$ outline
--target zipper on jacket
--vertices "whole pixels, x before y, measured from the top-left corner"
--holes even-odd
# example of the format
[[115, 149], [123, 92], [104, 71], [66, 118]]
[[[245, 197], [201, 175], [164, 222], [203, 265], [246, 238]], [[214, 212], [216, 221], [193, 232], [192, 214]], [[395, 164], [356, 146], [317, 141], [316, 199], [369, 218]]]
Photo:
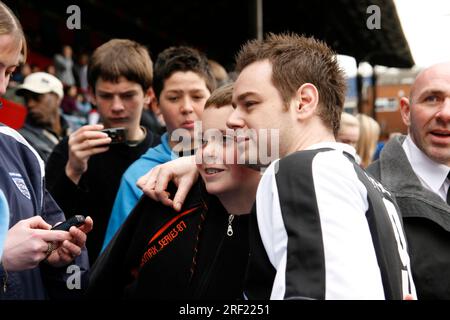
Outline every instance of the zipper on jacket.
[[3, 293], [6, 293], [8, 285], [8, 274], [5, 268], [2, 269], [4, 269], [3, 282]]
[[193, 296], [197, 298], [202, 296], [211, 274], [215, 267], [217, 262], [217, 260], [222, 250], [223, 245], [227, 235], [228, 236], [231, 237], [234, 233], [232, 228], [232, 224], [234, 217], [234, 215], [230, 214], [228, 220], [228, 225], [226, 233], [226, 235], [223, 235], [221, 240], [216, 250], [214, 257], [212, 261], [201, 280], [199, 286]]
[[229, 216], [228, 222], [227, 235], [231, 237], [232, 235], [233, 237], [233, 231], [232, 224], [234, 217], [233, 213], [232, 215], [231, 213]]

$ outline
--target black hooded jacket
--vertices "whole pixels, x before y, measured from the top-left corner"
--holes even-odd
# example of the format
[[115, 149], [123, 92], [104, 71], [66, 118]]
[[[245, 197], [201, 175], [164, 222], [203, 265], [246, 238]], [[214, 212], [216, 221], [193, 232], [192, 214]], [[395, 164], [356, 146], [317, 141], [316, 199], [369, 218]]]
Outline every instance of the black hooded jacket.
[[119, 231], [93, 267], [88, 292], [88, 298], [189, 299], [238, 299], [242, 297], [244, 279], [248, 257], [248, 221], [249, 215], [235, 216], [231, 223], [233, 235], [227, 235], [230, 216], [216, 197], [207, 194], [200, 180], [191, 190], [180, 213], [172, 209], [143, 196]]

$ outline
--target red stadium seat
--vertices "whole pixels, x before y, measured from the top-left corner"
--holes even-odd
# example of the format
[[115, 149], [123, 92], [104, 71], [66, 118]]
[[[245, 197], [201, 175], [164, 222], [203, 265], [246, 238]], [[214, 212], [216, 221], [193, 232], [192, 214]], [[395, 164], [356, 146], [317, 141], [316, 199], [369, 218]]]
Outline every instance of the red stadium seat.
[[26, 107], [20, 104], [1, 98], [0, 97], [1, 104], [2, 102], [2, 107], [0, 107], [0, 122], [16, 130], [22, 128], [26, 117], [27, 111]]

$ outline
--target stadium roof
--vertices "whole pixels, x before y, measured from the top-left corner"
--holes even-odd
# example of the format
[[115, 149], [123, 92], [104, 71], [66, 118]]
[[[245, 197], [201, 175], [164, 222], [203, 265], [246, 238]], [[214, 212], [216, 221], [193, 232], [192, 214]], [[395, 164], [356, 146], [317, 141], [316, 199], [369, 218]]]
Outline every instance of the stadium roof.
[[[184, 1], [168, 0], [129, 1], [119, 0], [110, 1], [90, 0], [73, 1], [63, 0], [57, 1], [5, 0], [19, 15], [29, 39], [31, 48], [56, 52], [65, 41], [76, 49], [92, 50], [101, 43], [115, 37], [134, 39], [148, 45], [153, 57], [162, 50], [171, 45], [191, 45], [205, 51], [210, 57], [231, 68], [236, 53], [244, 42], [255, 37], [255, 9], [257, 0], [188, 0]], [[412, 67], [414, 63], [409, 47], [404, 35], [392, 0], [316, 0], [312, 1], [292, 0], [263, 0], [263, 32], [295, 32], [314, 36], [325, 41], [339, 53], [355, 57], [357, 61], [366, 61], [374, 65], [383, 65], [393, 67]], [[66, 8], [74, 2], [81, 8], [81, 30], [68, 30], [65, 26], [67, 17]], [[367, 29], [366, 21], [372, 15], [366, 11], [370, 5], [378, 5], [381, 13], [381, 29]]]

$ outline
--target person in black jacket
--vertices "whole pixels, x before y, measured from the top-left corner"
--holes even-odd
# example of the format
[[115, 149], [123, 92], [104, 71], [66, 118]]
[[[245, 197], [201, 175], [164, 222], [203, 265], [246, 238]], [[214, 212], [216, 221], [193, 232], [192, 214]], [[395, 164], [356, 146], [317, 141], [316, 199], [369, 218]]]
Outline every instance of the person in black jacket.
[[181, 212], [166, 207], [144, 196], [140, 201], [93, 267], [87, 297], [116, 298], [175, 299], [242, 299], [243, 286], [249, 251], [248, 244], [248, 221], [260, 176], [259, 172], [236, 164], [236, 152], [233, 130], [227, 130], [226, 120], [233, 110], [231, 103], [232, 85], [228, 85], [214, 91], [208, 100], [202, 117], [203, 139], [202, 145], [197, 152], [198, 167], [203, 179], [193, 187]]
[[450, 299], [450, 194], [449, 190], [450, 150], [450, 61], [434, 65], [424, 70], [418, 75], [411, 88], [410, 98], [404, 97], [400, 100], [401, 112], [403, 121], [408, 127], [408, 135], [392, 137], [382, 149], [379, 160], [369, 166], [368, 171], [392, 192], [396, 199], [401, 211], [405, 231], [409, 245], [413, 275], [419, 299]]
[[[102, 124], [83, 126], [56, 146], [48, 161], [46, 168], [48, 189], [68, 217], [76, 214], [91, 215], [96, 222], [96, 226], [87, 243], [90, 263], [94, 263], [100, 251], [111, 210], [121, 177], [128, 166], [136, 160], [149, 148], [159, 144], [159, 136], [155, 135], [139, 124], [144, 105], [149, 103], [153, 95], [152, 84], [152, 63], [148, 51], [142, 45], [130, 40], [113, 39], [96, 49], [90, 60], [88, 70], [88, 78], [93, 100], [97, 107], [101, 117]], [[126, 131], [126, 141], [112, 145], [112, 140], [102, 129], [123, 127]]]
[[[88, 267], [87, 254], [84, 246], [86, 235], [92, 228], [92, 220], [88, 217], [85, 224], [79, 228], [73, 227], [68, 231], [50, 231], [53, 224], [64, 221], [64, 214], [46, 190], [44, 184], [44, 165], [37, 153], [17, 131], [0, 124], [0, 189], [5, 195], [7, 210], [9, 214], [9, 228], [4, 241], [3, 252], [0, 262], [0, 276], [1, 282], [0, 299], [33, 299], [62, 298], [79, 294], [80, 290], [69, 290], [67, 279], [74, 270], [80, 282], [74, 284], [74, 288], [84, 289], [81, 277]], [[20, 52], [26, 57], [26, 42], [20, 23], [8, 7], [0, 1], [0, 94], [4, 94], [10, 77], [19, 62]]]

